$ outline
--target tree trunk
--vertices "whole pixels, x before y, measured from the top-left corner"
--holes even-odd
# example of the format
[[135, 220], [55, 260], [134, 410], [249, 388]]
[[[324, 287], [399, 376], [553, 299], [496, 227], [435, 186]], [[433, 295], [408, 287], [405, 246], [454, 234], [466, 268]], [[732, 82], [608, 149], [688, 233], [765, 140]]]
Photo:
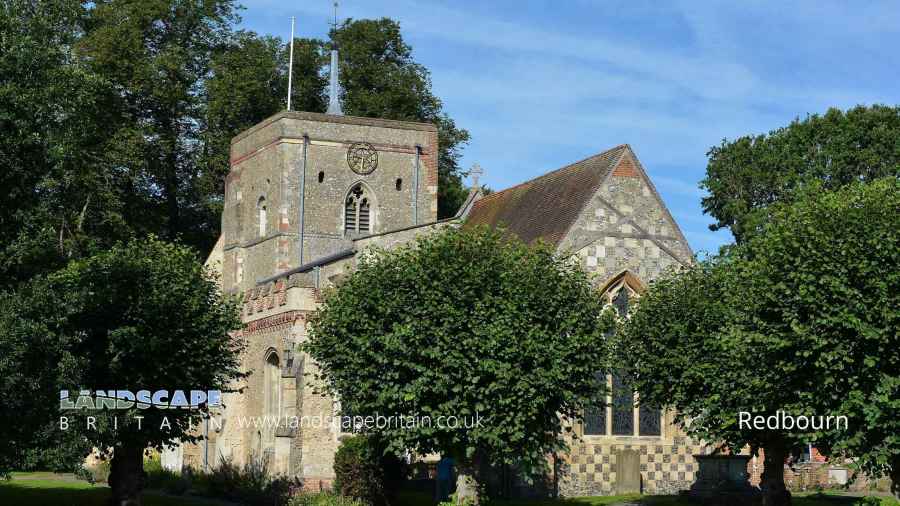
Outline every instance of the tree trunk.
[[479, 475], [479, 463], [477, 458], [469, 460], [456, 459], [459, 465], [455, 497], [455, 504], [458, 506], [479, 506], [481, 499], [481, 487], [478, 479]]
[[891, 464], [891, 470], [889, 475], [891, 480], [891, 490], [895, 498], [900, 502], [900, 456], [897, 456], [892, 459]]
[[784, 481], [784, 463], [787, 455], [787, 451], [783, 444], [777, 443], [768, 445], [763, 448], [764, 452], [764, 469], [761, 476], [762, 506], [789, 506], [791, 503], [791, 493], [786, 489]]
[[138, 445], [123, 445], [115, 449], [112, 457], [108, 482], [112, 492], [111, 506], [141, 506], [141, 492], [144, 486], [145, 477], [143, 469], [143, 447]]

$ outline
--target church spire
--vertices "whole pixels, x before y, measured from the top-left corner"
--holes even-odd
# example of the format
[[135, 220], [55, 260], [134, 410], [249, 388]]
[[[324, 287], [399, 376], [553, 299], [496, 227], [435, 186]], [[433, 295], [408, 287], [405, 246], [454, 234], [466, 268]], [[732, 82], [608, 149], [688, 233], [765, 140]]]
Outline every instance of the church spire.
[[[329, 94], [329, 102], [327, 114], [338, 115], [343, 115], [340, 99], [339, 68], [338, 57], [338, 48], [336, 40], [332, 40], [331, 60], [330, 67]], [[338, 2], [334, 1], [334, 10], [333, 35], [337, 30], [337, 12]]]

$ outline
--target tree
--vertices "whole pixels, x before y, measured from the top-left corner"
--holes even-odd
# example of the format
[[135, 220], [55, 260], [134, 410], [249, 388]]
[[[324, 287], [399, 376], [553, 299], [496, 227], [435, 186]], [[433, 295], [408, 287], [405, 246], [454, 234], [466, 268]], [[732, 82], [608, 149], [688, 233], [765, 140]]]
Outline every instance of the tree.
[[[527, 472], [537, 473], [547, 462], [547, 454], [562, 449], [566, 422], [579, 418], [586, 403], [598, 400], [604, 389], [593, 373], [606, 367], [603, 331], [609, 329], [612, 321], [601, 317], [602, 304], [582, 270], [544, 246], [529, 247], [495, 230], [448, 228], [391, 251], [373, 251], [339, 287], [326, 295], [324, 305], [311, 324], [311, 339], [303, 347], [320, 366], [319, 379], [340, 399], [343, 411], [355, 415], [429, 417], [433, 424], [394, 424], [372, 430], [387, 442], [389, 451], [437, 452], [455, 457], [460, 468], [458, 500], [478, 499], [478, 466], [487, 463], [514, 463]], [[460, 427], [438, 426], [448, 416], [459, 417]]]
[[[71, 391], [120, 389], [131, 390], [225, 390], [232, 381], [243, 376], [238, 367], [242, 343], [231, 333], [240, 326], [236, 302], [221, 296], [211, 273], [207, 272], [189, 248], [168, 244], [152, 238], [113, 247], [107, 251], [72, 263], [58, 272], [31, 280], [16, 297], [20, 302], [3, 311], [0, 326], [5, 350], [13, 350], [17, 355], [3, 361], [4, 391], [16, 393], [15, 416], [40, 421], [40, 428], [58, 422], [59, 389]], [[83, 412], [68, 416], [68, 429], [102, 451], [112, 447], [110, 485], [115, 505], [139, 505], [144, 450], [198, 439], [197, 425], [209, 409], [205, 404], [198, 410], [141, 409], [92, 411], [87, 414], [96, 417], [96, 430], [88, 429]], [[48, 345], [39, 349], [31, 345], [34, 340]], [[35, 368], [23, 370], [21, 364], [33, 364]]]
[[121, 127], [114, 132], [118, 145], [119, 163], [134, 175], [133, 200], [139, 208], [130, 218], [136, 222], [146, 221], [151, 229], [170, 241], [179, 238], [203, 252], [210, 250], [218, 235], [218, 216], [211, 215], [206, 200], [215, 197], [203, 193], [197, 183], [205, 180], [199, 170], [204, 147], [202, 128], [207, 109], [203, 94], [205, 80], [209, 77], [214, 56], [223, 50], [230, 38], [232, 25], [238, 21], [233, 0], [177, 2], [170, 0], [135, 1], [127, 0], [102, 0], [93, 2], [85, 22], [85, 34], [77, 40], [77, 54], [99, 75], [111, 82], [119, 92], [116, 114], [121, 118]]
[[438, 218], [454, 216], [463, 203], [467, 194], [462, 182], [463, 174], [459, 166], [462, 148], [470, 139], [468, 131], [457, 127], [454, 121], [444, 112], [441, 100], [432, 93], [430, 75], [427, 69], [412, 58], [412, 48], [403, 40], [398, 21], [386, 18], [375, 20], [347, 20], [330, 33], [332, 43], [339, 45], [341, 61], [340, 70], [344, 110], [350, 115], [410, 121], [430, 122], [437, 126], [439, 139], [438, 182]]
[[758, 229], [767, 221], [767, 209], [773, 202], [791, 202], [796, 191], [814, 181], [820, 182], [825, 189], [836, 189], [856, 181], [868, 181], [887, 176], [900, 176], [900, 108], [875, 105], [870, 107], [858, 106], [845, 112], [833, 108], [823, 115], [812, 115], [766, 134], [744, 136], [732, 141], [725, 140], [708, 151], [707, 175], [700, 185], [710, 193], [702, 199], [703, 209], [717, 220], [710, 229], [729, 228], [739, 243]]
[[130, 229], [124, 226], [126, 199], [121, 190], [124, 175], [110, 166], [108, 152], [113, 151], [108, 131], [116, 123], [109, 113], [115, 100], [115, 93], [109, 83], [93, 73], [74, 56], [73, 47], [81, 33], [86, 13], [81, 2], [73, 0], [8, 0], [0, 3], [0, 131], [0, 184], [4, 189], [0, 194], [0, 288], [11, 288], [35, 275], [50, 272], [63, 266], [69, 258], [85, 254], [97, 245], [129, 237]]
[[[783, 464], [787, 452], [798, 443], [814, 442], [855, 457], [863, 468], [875, 474], [890, 472], [897, 484], [900, 455], [900, 356], [891, 351], [900, 347], [896, 330], [900, 321], [900, 237], [896, 222], [900, 205], [900, 185], [895, 177], [867, 184], [857, 183], [831, 193], [814, 186], [795, 196], [795, 203], [770, 206], [770, 222], [758, 233], [722, 256], [656, 282], [650, 291], [639, 300], [629, 320], [620, 328], [618, 351], [643, 401], [677, 409], [677, 421], [693, 435], [738, 451], [746, 445], [765, 450], [764, 504], [783, 504], [788, 497], [783, 481]], [[848, 416], [848, 427], [758, 429], [739, 423], [741, 411], [767, 417], [781, 412], [795, 416]]]

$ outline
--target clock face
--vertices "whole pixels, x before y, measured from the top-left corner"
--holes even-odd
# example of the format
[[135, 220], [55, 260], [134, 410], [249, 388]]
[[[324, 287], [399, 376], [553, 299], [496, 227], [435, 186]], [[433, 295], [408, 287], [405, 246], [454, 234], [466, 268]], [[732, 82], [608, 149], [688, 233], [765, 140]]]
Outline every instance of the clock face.
[[353, 144], [348, 148], [347, 155], [347, 162], [349, 167], [356, 173], [362, 175], [368, 174], [372, 172], [376, 169], [378, 162], [378, 154], [374, 147], [370, 144], [365, 142], [358, 142]]

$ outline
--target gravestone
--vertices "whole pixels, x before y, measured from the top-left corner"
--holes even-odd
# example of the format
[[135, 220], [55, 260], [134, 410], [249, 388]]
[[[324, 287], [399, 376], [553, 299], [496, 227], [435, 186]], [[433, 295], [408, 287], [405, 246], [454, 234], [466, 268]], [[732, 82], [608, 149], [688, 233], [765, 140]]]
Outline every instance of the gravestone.
[[758, 491], [749, 483], [748, 462], [752, 458], [748, 455], [694, 455], [698, 468], [696, 481], [691, 487], [689, 493], [695, 497], [705, 498], [716, 497], [720, 499], [727, 497], [739, 503], [742, 496], [755, 495]]
[[616, 473], [615, 493], [618, 495], [626, 494], [641, 493], [640, 457], [639, 451], [634, 450], [622, 450], [617, 452], [615, 469]]

